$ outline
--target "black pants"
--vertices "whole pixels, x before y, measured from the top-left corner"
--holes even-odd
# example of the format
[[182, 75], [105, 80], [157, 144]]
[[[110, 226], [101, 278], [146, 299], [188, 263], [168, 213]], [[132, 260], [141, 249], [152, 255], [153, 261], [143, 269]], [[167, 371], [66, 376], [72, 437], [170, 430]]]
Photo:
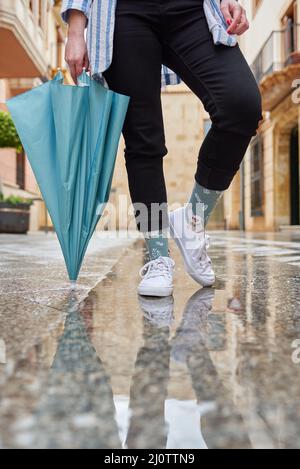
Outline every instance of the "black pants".
[[[113, 60], [111, 66], [104, 74], [110, 88], [115, 91], [129, 95], [131, 99], [123, 130], [126, 148], [125, 155], [131, 196], [133, 204], [145, 204], [149, 209], [152, 203], [166, 203], [167, 199], [163, 170], [163, 157], [167, 154], [161, 104], [161, 65], [164, 64], [177, 73], [191, 90], [199, 97], [212, 120], [212, 126], [200, 149], [195, 179], [201, 185], [212, 190], [224, 190], [228, 188], [239, 167], [251, 139], [256, 132], [261, 115], [261, 97], [254, 77], [239, 47], [215, 46], [207, 25], [202, 0], [118, 0], [117, 4], [114, 40]], [[150, 230], [159, 228], [151, 223]], [[174, 161], [174, 165], [180, 165], [181, 161]]]

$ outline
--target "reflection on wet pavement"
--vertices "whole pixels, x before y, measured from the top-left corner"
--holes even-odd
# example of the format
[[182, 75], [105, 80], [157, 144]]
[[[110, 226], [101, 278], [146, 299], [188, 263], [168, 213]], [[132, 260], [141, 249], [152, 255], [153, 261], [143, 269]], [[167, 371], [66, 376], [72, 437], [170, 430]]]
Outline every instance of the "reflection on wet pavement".
[[[19, 448], [300, 448], [300, 269], [293, 260], [300, 252], [299, 244], [293, 241], [262, 238], [248, 239], [238, 236], [222, 236], [215, 233], [212, 244], [212, 255], [218, 277], [215, 289], [200, 289], [186, 276], [174, 245], [172, 249], [177, 265], [174, 298], [155, 299], [138, 297], [136, 293], [137, 273], [144, 259], [142, 249], [129, 250], [110, 275], [97, 286], [83, 302], [74, 293], [59, 309], [36, 304], [34, 308], [14, 312], [10, 306], [9, 315], [1, 306], [0, 321], [0, 447]], [[52, 325], [47, 334], [41, 333], [48, 323]]]

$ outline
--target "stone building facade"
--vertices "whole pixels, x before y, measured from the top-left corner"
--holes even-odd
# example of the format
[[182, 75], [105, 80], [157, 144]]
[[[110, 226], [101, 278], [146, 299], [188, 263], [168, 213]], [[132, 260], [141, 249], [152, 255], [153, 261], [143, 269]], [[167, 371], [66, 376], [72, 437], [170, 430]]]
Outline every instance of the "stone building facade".
[[[168, 192], [169, 205], [171, 209], [188, 202], [193, 187], [199, 149], [204, 137], [210, 126], [210, 119], [198, 98], [183, 83], [175, 86], [169, 86], [162, 91], [162, 100], [166, 141], [168, 152], [164, 160], [165, 175]], [[133, 228], [132, 216], [127, 217], [128, 205], [129, 195], [128, 190], [127, 177], [124, 160], [124, 144], [122, 140], [119, 150], [113, 184], [113, 190], [111, 200], [116, 209], [117, 215], [117, 226], [122, 229]], [[223, 203], [221, 200], [210, 222], [210, 228], [224, 228]]]
[[[299, 21], [300, 4], [299, 0], [241, 0], [248, 13], [250, 21], [250, 30], [240, 38], [240, 45], [261, 89], [263, 101], [264, 120], [261, 125], [257, 137], [253, 138], [240, 173], [225, 197], [225, 217], [229, 228], [244, 228], [250, 231], [292, 229], [300, 225], [300, 202], [299, 175], [300, 171], [298, 130], [299, 122], [300, 48]], [[239, 219], [230, 217], [230, 213], [240, 214]]]
[[[300, 173], [298, 132], [299, 124], [299, 95], [298, 91], [300, 75], [299, 26], [300, 0], [240, 0], [247, 10], [251, 26], [249, 31], [239, 38], [240, 46], [260, 86], [263, 98], [264, 119], [257, 135], [252, 141], [240, 171], [218, 206], [210, 222], [209, 228], [245, 229], [250, 231], [263, 230], [276, 230], [300, 225], [300, 204], [299, 187]], [[5, 109], [5, 99], [33, 87], [45, 80], [50, 79], [58, 66], [67, 70], [63, 59], [66, 30], [60, 19], [60, 1], [40, 0], [0, 0], [0, 108]], [[169, 153], [165, 159], [165, 169], [170, 206], [188, 201], [193, 184], [199, 148], [210, 125], [210, 120], [201, 103], [185, 85], [167, 87], [162, 93], [166, 140]], [[0, 166], [1, 190], [7, 195], [11, 193], [39, 198], [39, 192], [26, 157], [20, 160], [12, 149], [0, 150]], [[127, 216], [130, 204], [123, 153], [125, 145], [121, 139], [110, 201], [114, 207], [113, 221], [104, 217], [99, 227], [134, 228], [131, 217]], [[31, 230], [39, 229], [51, 223], [42, 202], [36, 202], [32, 209]], [[71, 79], [66, 72], [66, 80]]]

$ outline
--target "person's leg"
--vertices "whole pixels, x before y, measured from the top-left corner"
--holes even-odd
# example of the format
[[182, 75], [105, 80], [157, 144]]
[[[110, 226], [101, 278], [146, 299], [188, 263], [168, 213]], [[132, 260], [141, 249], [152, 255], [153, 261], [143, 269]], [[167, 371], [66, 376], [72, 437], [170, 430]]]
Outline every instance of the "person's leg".
[[131, 98], [123, 129], [123, 133], [125, 141], [125, 156], [131, 197], [135, 210], [138, 228], [144, 233], [151, 261], [141, 270], [142, 279], [137, 290], [141, 295], [158, 296], [167, 296], [172, 294], [173, 288], [173, 261], [169, 258], [168, 249], [168, 224], [167, 197], [163, 169], [163, 157], [168, 153], [166, 148], [161, 103], [161, 77], [162, 49], [160, 39], [160, 13], [159, 3], [155, 0], [118, 0], [117, 6], [114, 39], [113, 59], [110, 68], [103, 74], [110, 88], [114, 91], [125, 94]]
[[[149, 255], [152, 260], [160, 256], [168, 256], [168, 238], [163, 231], [168, 227], [167, 206], [167, 197], [163, 169], [163, 157], [167, 152], [165, 141], [161, 103], [161, 74], [162, 50], [158, 35], [159, 24], [158, 7], [154, 1], [119, 0], [117, 5], [112, 66], [103, 74], [111, 90], [129, 95], [131, 99], [123, 130], [126, 148], [125, 155], [131, 199], [135, 209], [138, 228], [144, 233]], [[157, 6], [157, 13], [152, 5]], [[160, 206], [161, 210], [154, 210]]]
[[170, 229], [183, 255], [187, 272], [199, 283], [206, 286], [212, 285], [215, 281], [215, 277], [207, 250], [209, 246], [209, 238], [205, 233], [204, 226], [208, 219], [222, 192], [228, 188], [239, 167], [251, 139], [256, 132], [261, 115], [261, 97], [253, 75], [238, 46], [232, 48], [224, 45], [214, 45], [212, 37], [209, 31], [203, 7], [203, 0], [170, 0], [164, 4], [165, 26], [163, 41], [163, 62], [180, 76], [187, 85], [202, 101], [212, 120], [212, 125], [200, 149], [194, 187], [189, 204], [186, 208], [178, 209], [170, 214]]
[[136, 157], [132, 159], [128, 157], [125, 149], [127, 171], [130, 191], [132, 202], [135, 208], [136, 219], [138, 228], [144, 235], [145, 240], [150, 261], [162, 256], [165, 257], [169, 255], [168, 248], [168, 221], [167, 198], [163, 169], [163, 157]]
[[262, 117], [261, 110], [261, 97], [253, 75], [238, 45], [233, 47], [214, 44], [208, 28], [203, 7], [203, 1], [195, 0], [169, 0], [165, 7], [166, 23], [163, 58], [165, 64], [178, 73], [186, 84], [202, 101], [212, 120], [212, 126], [205, 139], [199, 152], [198, 165], [195, 177], [196, 182], [191, 198], [193, 212], [196, 213], [197, 205], [201, 205], [198, 211], [203, 213], [206, 222], [222, 191], [228, 188], [239, 167], [251, 139], [256, 132], [259, 121]]

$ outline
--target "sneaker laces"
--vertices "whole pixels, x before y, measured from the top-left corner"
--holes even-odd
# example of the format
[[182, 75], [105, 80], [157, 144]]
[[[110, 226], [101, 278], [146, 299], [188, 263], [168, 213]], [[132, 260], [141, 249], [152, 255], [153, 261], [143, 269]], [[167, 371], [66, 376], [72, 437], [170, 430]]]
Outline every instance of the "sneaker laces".
[[205, 233], [205, 229], [202, 218], [197, 216], [193, 215], [191, 220], [190, 227], [198, 237], [199, 239], [202, 243], [202, 245], [199, 250], [196, 257], [198, 261], [199, 262], [205, 264], [210, 263], [208, 264], [213, 264], [207, 252], [210, 246], [210, 236]]
[[146, 264], [141, 268], [140, 273], [141, 278], [154, 278], [162, 276], [167, 276], [165, 277], [171, 278], [172, 276], [172, 269], [176, 263], [170, 258], [162, 256], [154, 260], [152, 260]]
[[209, 235], [204, 234], [204, 241], [202, 249], [199, 250], [199, 256], [197, 256], [198, 259], [200, 263], [201, 263], [208, 264], [206, 263], [212, 264], [212, 262], [209, 256], [208, 255], [207, 250], [209, 249], [210, 243], [210, 239]]

